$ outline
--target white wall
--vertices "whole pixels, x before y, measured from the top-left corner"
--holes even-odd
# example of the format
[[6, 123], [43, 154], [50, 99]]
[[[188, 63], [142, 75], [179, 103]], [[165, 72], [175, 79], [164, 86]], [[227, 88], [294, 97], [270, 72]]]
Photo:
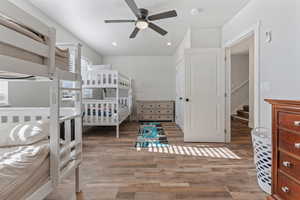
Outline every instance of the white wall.
[[132, 78], [134, 82], [133, 86], [135, 98], [137, 100], [174, 100], [175, 96], [175, 69], [172, 64], [172, 56], [103, 56], [103, 64], [112, 64], [113, 69], [117, 70], [121, 73]]
[[221, 29], [219, 28], [191, 28], [191, 48], [220, 48], [221, 46]]
[[[16, 107], [23, 106], [29, 107], [34, 106], [49, 106], [49, 83], [44, 82], [40, 83], [27, 82], [9, 82], [8, 86], [9, 92], [9, 102], [11, 105]], [[83, 45], [82, 50], [82, 55], [88, 59], [95, 64], [102, 64], [102, 59], [100, 54], [91, 48], [89, 46], [63, 27], [52, 20], [44, 14], [37, 8], [35, 7], [27, 1], [21, 0], [10, 0], [14, 3], [19, 7], [36, 17], [41, 21], [46, 24], [55, 28], [56, 28], [57, 43], [64, 42], [80, 43]]]
[[232, 55], [231, 58], [231, 88], [233, 89], [239, 86], [244, 82], [249, 80], [249, 56], [247, 55]]
[[[231, 57], [231, 89], [233, 90], [237, 88], [240, 88], [233, 93], [232, 92], [231, 99], [231, 113], [235, 113], [237, 109], [238, 109], [243, 105], [249, 105], [249, 82], [246, 81], [249, 81], [249, 56], [247, 55], [234, 55], [232, 56]], [[247, 82], [247, 84], [243, 84]]]
[[174, 60], [175, 66], [179, 61], [180, 63], [180, 60], [184, 59], [184, 53], [185, 49], [188, 49], [192, 47], [191, 30], [190, 28], [189, 28], [186, 33], [183, 39], [178, 46], [173, 56], [174, 56]]
[[188, 29], [183, 39], [179, 44], [173, 56], [174, 56], [174, 62], [177, 63], [182, 59], [184, 58], [184, 53], [185, 49], [196, 48], [220, 48], [221, 46], [221, 33], [222, 33], [220, 28], [197, 28], [193, 27]]
[[[260, 67], [261, 71], [260, 78], [261, 83], [260, 94], [261, 94], [260, 101], [260, 126], [264, 126], [271, 129], [271, 106], [264, 102], [264, 98], [291, 99], [300, 99], [300, 94], [295, 91], [300, 91], [300, 81], [299, 77], [300, 71], [298, 55], [300, 51], [298, 36], [299, 38], [299, 18], [300, 6], [299, 0], [253, 0], [245, 7], [231, 20], [223, 26], [223, 44], [233, 39], [245, 31], [249, 29], [249, 27], [255, 24], [260, 20], [262, 25], [260, 34], [261, 38], [260, 51]], [[272, 43], [265, 43], [265, 32], [271, 30], [273, 34], [273, 39]]]

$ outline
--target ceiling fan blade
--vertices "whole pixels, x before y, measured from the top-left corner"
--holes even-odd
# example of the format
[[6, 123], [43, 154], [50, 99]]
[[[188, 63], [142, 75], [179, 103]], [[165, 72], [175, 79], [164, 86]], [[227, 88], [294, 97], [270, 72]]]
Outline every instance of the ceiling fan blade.
[[164, 19], [169, 18], [176, 17], [178, 16], [176, 11], [174, 10], [170, 11], [169, 11], [153, 15], [149, 16], [148, 19], [148, 20], [152, 21]]
[[131, 35], [130, 34], [130, 39], [131, 39], [135, 38], [140, 30], [141, 29], [135, 28]]
[[108, 23], [132, 23], [136, 21], [134, 20], [106, 20], [103, 22]]
[[134, 0], [125, 0], [125, 1], [129, 7], [135, 15], [137, 18], [141, 18], [141, 12], [137, 6]]
[[164, 36], [165, 35], [168, 33], [167, 31], [156, 25], [152, 23], [149, 23], [149, 28], [150, 28], [155, 31]]

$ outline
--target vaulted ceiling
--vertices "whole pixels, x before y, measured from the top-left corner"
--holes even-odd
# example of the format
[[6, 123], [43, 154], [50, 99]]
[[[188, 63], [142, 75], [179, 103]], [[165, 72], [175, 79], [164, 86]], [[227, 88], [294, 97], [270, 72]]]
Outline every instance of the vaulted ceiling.
[[[138, 35], [136, 39], [128, 39], [134, 28], [134, 24], [105, 24], [104, 19], [135, 19], [135, 17], [126, 4], [124, 0], [35, 0], [28, 0], [34, 5], [40, 9], [46, 14], [57, 22], [65, 27], [78, 37], [84, 41], [93, 48], [103, 55], [172, 55], [183, 37], [188, 27], [219, 27], [236, 14], [249, 0], [136, 0], [136, 4], [140, 7], [148, 9], [151, 14], [169, 10], [176, 9], [178, 13], [178, 17], [173, 19], [168, 19], [154, 22], [165, 29], [169, 32], [166, 37], [161, 36], [149, 29], [144, 30]], [[203, 11], [196, 15], [191, 15], [192, 8], [199, 8]], [[117, 47], [112, 45], [113, 41], [117, 43]], [[167, 46], [168, 41], [172, 43], [172, 46]]]

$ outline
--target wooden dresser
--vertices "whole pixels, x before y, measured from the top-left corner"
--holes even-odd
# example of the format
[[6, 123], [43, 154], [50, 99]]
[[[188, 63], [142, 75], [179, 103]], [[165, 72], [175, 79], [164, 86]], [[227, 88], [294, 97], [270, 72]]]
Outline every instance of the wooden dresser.
[[137, 117], [139, 121], [174, 121], [174, 101], [137, 101]]
[[272, 139], [273, 147], [272, 182], [272, 195], [267, 200], [300, 200], [300, 101], [274, 100], [265, 100], [272, 105], [273, 119], [272, 123], [273, 123]]

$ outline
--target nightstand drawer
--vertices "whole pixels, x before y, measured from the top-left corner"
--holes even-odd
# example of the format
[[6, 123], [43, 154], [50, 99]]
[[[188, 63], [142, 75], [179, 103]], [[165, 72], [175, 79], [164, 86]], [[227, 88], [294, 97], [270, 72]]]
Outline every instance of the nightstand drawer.
[[279, 161], [278, 165], [279, 169], [296, 178], [297, 180], [297, 177], [300, 177], [300, 160], [297, 159], [286, 154], [282, 152], [279, 152]]
[[292, 130], [299, 131], [300, 133], [300, 113], [298, 114], [282, 112], [279, 112], [278, 115], [278, 122], [281, 127], [286, 128]]
[[290, 132], [283, 130], [279, 130], [279, 138], [278, 136], [279, 148], [280, 148], [284, 150], [294, 154], [298, 156], [300, 156], [300, 134]]
[[278, 182], [276, 190], [276, 194], [277, 194], [284, 200], [299, 200], [300, 194], [300, 185], [294, 181], [283, 174], [284, 173], [279, 172], [278, 175]]

